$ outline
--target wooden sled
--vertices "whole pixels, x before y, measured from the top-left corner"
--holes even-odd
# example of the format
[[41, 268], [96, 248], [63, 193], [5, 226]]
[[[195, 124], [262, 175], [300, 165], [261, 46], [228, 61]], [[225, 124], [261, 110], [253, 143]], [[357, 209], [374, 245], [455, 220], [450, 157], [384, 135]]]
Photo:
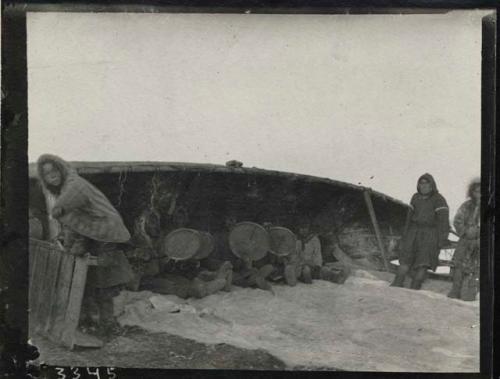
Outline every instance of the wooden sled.
[[76, 346], [87, 347], [101, 347], [104, 343], [97, 338], [77, 331], [87, 277], [88, 266], [97, 265], [97, 258], [89, 256], [77, 257], [66, 252], [54, 243], [30, 238], [29, 245], [30, 280], [29, 293], [29, 327], [31, 336], [38, 334], [50, 339], [54, 342], [72, 349]]

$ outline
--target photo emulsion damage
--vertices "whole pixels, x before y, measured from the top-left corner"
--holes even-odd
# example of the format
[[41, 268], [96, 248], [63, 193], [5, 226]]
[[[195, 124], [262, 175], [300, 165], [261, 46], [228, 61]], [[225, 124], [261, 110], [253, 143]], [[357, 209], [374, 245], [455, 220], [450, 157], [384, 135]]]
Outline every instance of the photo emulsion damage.
[[29, 126], [29, 340], [40, 349], [40, 362], [54, 366], [220, 369], [391, 371], [420, 372], [479, 372], [480, 255], [489, 253], [480, 248], [481, 209], [481, 71], [482, 19], [489, 11], [452, 11], [430, 14], [335, 15], [331, 14], [59, 13], [27, 13], [28, 120]]

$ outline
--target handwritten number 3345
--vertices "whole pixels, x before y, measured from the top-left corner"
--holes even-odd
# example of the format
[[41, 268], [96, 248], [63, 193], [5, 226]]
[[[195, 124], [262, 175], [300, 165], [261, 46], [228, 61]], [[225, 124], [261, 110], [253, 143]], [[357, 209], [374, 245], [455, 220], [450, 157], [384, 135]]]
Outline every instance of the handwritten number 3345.
[[[114, 368], [106, 368], [105, 372], [100, 372], [100, 368], [91, 368], [81, 369], [77, 367], [73, 368], [72, 366], [70, 369], [70, 375], [67, 376], [65, 373], [65, 368], [56, 367], [57, 374], [59, 379], [81, 379], [82, 377], [80, 370], [82, 370], [84, 374], [84, 377], [94, 377], [97, 379], [116, 379], [117, 377], [116, 373], [114, 372]], [[100, 375], [105, 373], [106, 374], [101, 377]]]

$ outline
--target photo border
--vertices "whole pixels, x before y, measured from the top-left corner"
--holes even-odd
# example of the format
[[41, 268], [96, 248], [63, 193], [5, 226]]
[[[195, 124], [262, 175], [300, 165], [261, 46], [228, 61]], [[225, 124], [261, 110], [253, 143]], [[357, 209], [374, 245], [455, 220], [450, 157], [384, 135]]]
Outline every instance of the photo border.
[[[282, 14], [398, 14], [441, 13], [449, 10], [484, 9], [499, 10], [495, 1], [434, 1], [430, 0], [408, 1], [366, 1], [303, 1], [227, 1], [222, 5], [216, 1], [164, 1], [156, 0], [134, 4], [123, 1], [76, 1], [68, 3], [33, 1], [28, 2], [10, 1], [2, 2], [2, 88], [7, 95], [2, 104], [1, 163], [1, 234], [2, 249], [0, 258], [0, 339], [4, 339], [6, 348], [0, 361], [0, 369], [23, 377], [28, 373], [46, 378], [60, 378], [54, 366], [30, 366], [30, 360], [36, 358], [36, 351], [26, 342], [28, 337], [28, 157], [28, 96], [26, 42], [26, 12], [102, 12], [167, 13], [237, 13]], [[494, 253], [499, 230], [494, 227], [493, 220], [499, 216], [495, 204], [495, 195], [499, 180], [496, 150], [498, 139], [495, 128], [498, 115], [496, 97], [497, 78], [498, 23], [494, 14], [483, 17], [482, 81], [481, 98], [481, 143], [482, 213], [481, 250], [487, 249], [491, 254], [481, 254], [480, 347], [480, 373], [431, 373], [304, 371], [200, 370], [116, 369], [117, 379], [133, 377], [162, 378], [166, 375], [180, 378], [213, 377], [276, 377], [280, 376], [370, 377], [433, 377], [500, 378], [500, 335], [498, 325], [500, 317], [492, 317], [500, 312], [498, 293], [494, 291], [495, 267], [500, 266], [500, 256]]]

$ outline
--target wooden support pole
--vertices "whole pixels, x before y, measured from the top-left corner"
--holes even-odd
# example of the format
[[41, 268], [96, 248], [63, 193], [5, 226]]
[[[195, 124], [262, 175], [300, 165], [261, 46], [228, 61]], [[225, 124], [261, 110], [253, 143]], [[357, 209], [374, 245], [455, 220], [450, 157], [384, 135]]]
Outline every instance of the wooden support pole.
[[379, 248], [381, 252], [384, 264], [386, 271], [391, 272], [390, 266], [388, 260], [386, 251], [382, 236], [378, 223], [374, 209], [371, 197], [370, 190], [366, 189], [363, 193], [364, 197], [369, 213], [373, 226], [376, 236]]

